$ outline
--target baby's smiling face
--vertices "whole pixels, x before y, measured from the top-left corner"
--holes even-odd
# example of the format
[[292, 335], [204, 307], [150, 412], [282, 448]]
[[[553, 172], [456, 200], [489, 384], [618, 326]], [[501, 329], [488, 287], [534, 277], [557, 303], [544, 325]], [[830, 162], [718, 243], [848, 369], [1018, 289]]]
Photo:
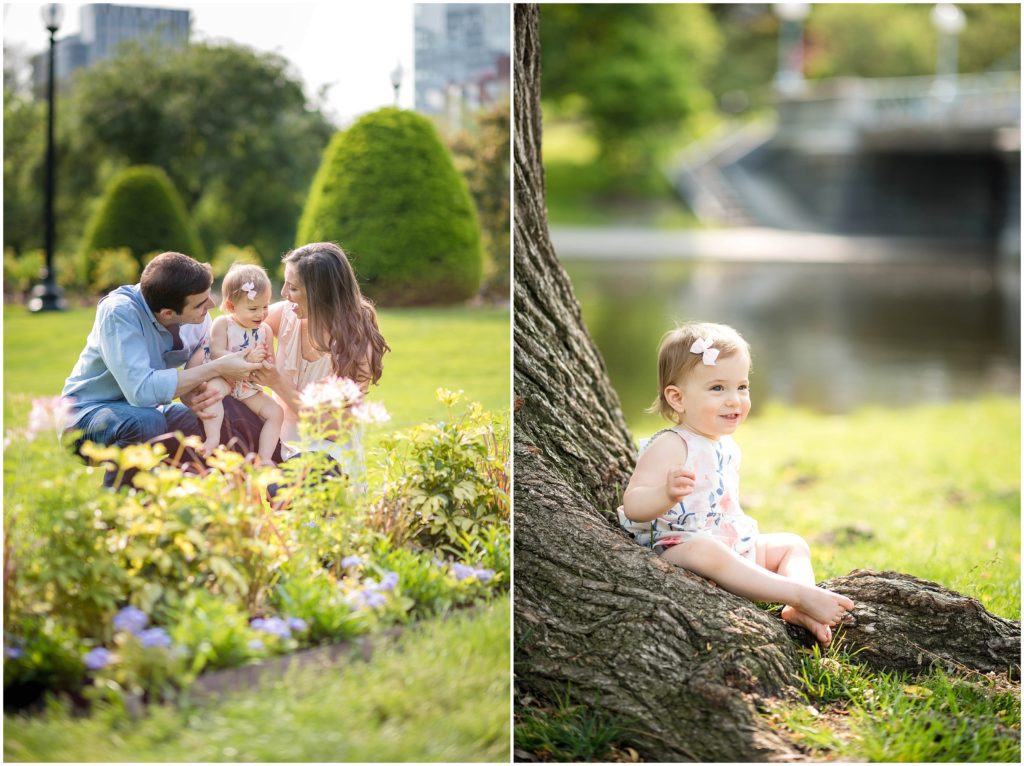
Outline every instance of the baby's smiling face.
[[238, 324], [248, 329], [256, 329], [267, 319], [271, 295], [269, 287], [253, 299], [243, 295], [233, 302], [232, 315]]
[[[714, 365], [698, 364], [683, 382], [666, 388], [666, 397], [670, 402], [677, 401], [679, 406], [672, 405], [680, 414], [680, 424], [708, 438], [716, 440], [725, 435], [732, 435], [749, 414], [751, 404], [749, 386], [750, 361], [745, 353], [739, 352], [726, 357], [719, 356]], [[668, 388], [678, 390], [679, 397], [670, 395]]]

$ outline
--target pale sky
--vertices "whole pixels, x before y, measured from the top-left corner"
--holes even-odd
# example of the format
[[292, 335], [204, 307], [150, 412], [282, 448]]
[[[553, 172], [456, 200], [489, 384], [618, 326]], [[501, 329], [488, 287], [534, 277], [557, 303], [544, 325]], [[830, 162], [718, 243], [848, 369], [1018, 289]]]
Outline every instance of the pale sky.
[[[331, 84], [325, 114], [339, 125], [346, 125], [359, 115], [395, 103], [389, 75], [400, 61], [404, 73], [400, 90], [400, 106], [411, 109], [414, 105], [413, 50], [413, 3], [372, 0], [353, 2], [284, 3], [198, 2], [186, 3], [134, 0], [118, 4], [188, 9], [192, 12], [192, 41], [230, 40], [264, 52], [275, 52], [292, 62], [309, 98], [314, 98], [322, 85]], [[4, 46], [19, 44], [30, 54], [46, 49], [49, 36], [41, 19], [41, 3], [5, 3], [3, 21]], [[64, 16], [57, 39], [79, 32], [79, 11], [83, 3], [64, 3]]]

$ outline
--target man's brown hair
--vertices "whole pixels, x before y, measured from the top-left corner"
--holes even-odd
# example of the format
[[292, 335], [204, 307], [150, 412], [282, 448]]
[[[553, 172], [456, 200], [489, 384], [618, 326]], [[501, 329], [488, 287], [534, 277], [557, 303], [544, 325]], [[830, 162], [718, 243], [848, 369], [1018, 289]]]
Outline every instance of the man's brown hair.
[[199, 262], [189, 256], [176, 252], [165, 252], [152, 259], [144, 269], [140, 279], [141, 291], [145, 301], [154, 314], [165, 308], [169, 309], [178, 314], [182, 313], [186, 298], [209, 290], [213, 282], [213, 272], [209, 264]]

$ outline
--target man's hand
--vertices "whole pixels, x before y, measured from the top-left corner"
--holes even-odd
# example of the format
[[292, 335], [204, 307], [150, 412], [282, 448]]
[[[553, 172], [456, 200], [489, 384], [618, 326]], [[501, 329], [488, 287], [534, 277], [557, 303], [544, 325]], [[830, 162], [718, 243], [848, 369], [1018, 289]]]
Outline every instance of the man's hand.
[[209, 419], [215, 417], [215, 413], [207, 410], [210, 406], [220, 402], [225, 397], [225, 391], [209, 386], [206, 382], [202, 382], [190, 392], [181, 396], [182, 402], [192, 410], [201, 419]]
[[686, 470], [683, 466], [679, 466], [669, 469], [666, 480], [666, 487], [667, 495], [674, 504], [693, 492], [695, 484], [695, 472]]
[[243, 351], [233, 352], [221, 357], [210, 363], [217, 366], [218, 373], [223, 377], [230, 379], [237, 380], [247, 378], [249, 373], [262, 367], [261, 362], [251, 362], [245, 359], [250, 350], [241, 350]]

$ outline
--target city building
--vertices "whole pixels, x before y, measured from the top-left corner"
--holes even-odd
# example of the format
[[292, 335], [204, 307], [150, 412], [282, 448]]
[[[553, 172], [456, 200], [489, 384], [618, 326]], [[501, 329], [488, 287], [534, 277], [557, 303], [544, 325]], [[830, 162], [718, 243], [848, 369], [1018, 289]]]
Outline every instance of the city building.
[[[130, 41], [149, 41], [174, 47], [184, 47], [188, 43], [191, 15], [189, 10], [121, 5], [103, 3], [84, 5], [80, 11], [80, 33], [56, 40], [54, 55], [55, 80], [59, 85], [77, 69], [90, 66], [99, 61], [115, 55], [123, 42]], [[38, 94], [44, 92], [47, 80], [48, 52], [44, 51], [32, 57], [33, 87]]]
[[466, 113], [492, 105], [500, 99], [508, 99], [510, 74], [510, 6], [506, 4], [461, 3], [457, 4], [434, 4], [416, 3], [415, 8], [415, 110], [436, 119], [448, 131], [462, 128]]

